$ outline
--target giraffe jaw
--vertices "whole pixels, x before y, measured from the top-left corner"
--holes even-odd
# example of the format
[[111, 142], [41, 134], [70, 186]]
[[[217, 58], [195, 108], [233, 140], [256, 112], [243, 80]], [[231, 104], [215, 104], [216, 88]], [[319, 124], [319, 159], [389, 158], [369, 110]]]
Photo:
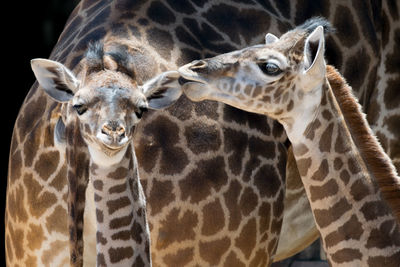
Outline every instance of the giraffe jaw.
[[110, 146], [104, 143], [101, 143], [100, 146], [103, 153], [109, 156], [112, 156], [116, 154], [120, 151], [125, 147], [125, 145], [119, 146], [118, 147]]
[[99, 144], [95, 147], [91, 145], [88, 146], [91, 157], [94, 162], [99, 165], [106, 166], [110, 166], [115, 164], [121, 161], [122, 158], [125, 153], [128, 146], [126, 145], [122, 146], [118, 148], [112, 148], [103, 144]]
[[132, 139], [131, 138], [127, 138], [122, 142], [118, 144], [112, 143], [110, 143], [104, 140], [97, 138], [87, 138], [86, 141], [89, 151], [93, 158], [93, 156], [97, 159], [102, 159], [101, 162], [105, 162], [109, 161], [113, 162], [115, 159], [113, 158], [118, 158], [118, 155], [122, 153], [123, 154], [125, 153], [126, 149], [130, 143]]
[[105, 154], [101, 151], [99, 151], [90, 147], [89, 148], [89, 152], [94, 163], [101, 166], [111, 166], [120, 162], [125, 154], [126, 150], [127, 147], [123, 147], [125, 148], [121, 150], [112, 156], [112, 157]]
[[178, 69], [181, 76], [179, 79], [179, 83], [182, 87], [182, 89], [185, 94], [190, 100], [195, 101], [200, 101], [205, 100], [209, 93], [208, 90], [209, 90], [209, 86], [206, 80], [198, 74], [190, 70], [189, 70], [188, 66], [190, 66], [190, 64], [188, 64]]

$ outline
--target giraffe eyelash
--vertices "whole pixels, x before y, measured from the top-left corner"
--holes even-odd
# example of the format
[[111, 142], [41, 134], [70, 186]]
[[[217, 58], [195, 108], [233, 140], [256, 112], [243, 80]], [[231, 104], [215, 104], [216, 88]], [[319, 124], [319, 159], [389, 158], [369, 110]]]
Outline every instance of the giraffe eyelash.
[[144, 115], [142, 114], [148, 110], [148, 108], [146, 107], [139, 107], [137, 112], [136, 110], [135, 113], [135, 114], [137, 117], [139, 119]]
[[270, 76], [276, 76], [282, 73], [283, 72], [277, 64], [270, 62], [262, 62], [264, 63], [259, 63], [258, 66], [263, 73]]
[[73, 106], [73, 107], [78, 114], [78, 115], [82, 115], [83, 114], [87, 111], [87, 107], [85, 105], [81, 104], [76, 104], [74, 105]]

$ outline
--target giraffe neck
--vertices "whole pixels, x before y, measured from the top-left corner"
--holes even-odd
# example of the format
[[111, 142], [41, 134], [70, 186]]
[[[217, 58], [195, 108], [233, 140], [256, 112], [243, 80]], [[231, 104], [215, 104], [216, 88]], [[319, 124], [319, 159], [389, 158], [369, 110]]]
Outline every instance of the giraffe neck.
[[[292, 142], [295, 157], [301, 177], [307, 193], [317, 226], [322, 238], [325, 250], [332, 265], [345, 264], [352, 264], [358, 266], [377, 266], [383, 262], [391, 263], [394, 267], [400, 260], [400, 237], [399, 226], [389, 205], [384, 201], [374, 178], [369, 171], [353, 139], [329, 84], [327, 83], [322, 86], [321, 101], [320, 105], [314, 109], [315, 113], [305, 122], [306, 128], [304, 134], [293, 128], [286, 127], [289, 138]], [[298, 121], [298, 117], [293, 120]]]
[[138, 264], [141, 266], [151, 266], [149, 250], [150, 241], [149, 232], [146, 219], [146, 204], [142, 188], [139, 179], [135, 154], [133, 149], [129, 146], [124, 156], [120, 162], [112, 165], [99, 165], [92, 161], [90, 164], [90, 176], [89, 180], [94, 188], [94, 200], [96, 211], [96, 219], [97, 231], [96, 236], [97, 266], [110, 266], [116, 264], [122, 264], [125, 266], [130, 266]]

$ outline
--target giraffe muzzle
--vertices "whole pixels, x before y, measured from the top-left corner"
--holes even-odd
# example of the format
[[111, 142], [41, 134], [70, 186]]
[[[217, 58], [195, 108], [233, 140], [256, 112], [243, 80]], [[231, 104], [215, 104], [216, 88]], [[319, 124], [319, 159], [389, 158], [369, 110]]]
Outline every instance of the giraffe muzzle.
[[104, 124], [101, 129], [101, 134], [97, 135], [102, 143], [108, 147], [113, 148], [119, 148], [124, 145], [125, 145], [128, 139], [126, 135], [126, 131], [124, 126], [121, 124], [117, 122], [111, 122]]

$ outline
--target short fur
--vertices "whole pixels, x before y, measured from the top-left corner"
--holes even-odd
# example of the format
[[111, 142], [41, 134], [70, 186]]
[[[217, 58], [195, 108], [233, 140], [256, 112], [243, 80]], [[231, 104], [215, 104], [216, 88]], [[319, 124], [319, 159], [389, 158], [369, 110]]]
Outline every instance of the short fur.
[[361, 112], [361, 107], [357, 100], [354, 96], [351, 88], [346, 82], [339, 72], [333, 66], [327, 66], [327, 77], [341, 110], [352, 137], [356, 145], [360, 150], [361, 157], [363, 158], [369, 170], [375, 177], [383, 196], [391, 207], [396, 215], [399, 222], [400, 220], [400, 179], [390, 159], [383, 150], [379, 142], [373, 133], [365, 117], [365, 114]]

